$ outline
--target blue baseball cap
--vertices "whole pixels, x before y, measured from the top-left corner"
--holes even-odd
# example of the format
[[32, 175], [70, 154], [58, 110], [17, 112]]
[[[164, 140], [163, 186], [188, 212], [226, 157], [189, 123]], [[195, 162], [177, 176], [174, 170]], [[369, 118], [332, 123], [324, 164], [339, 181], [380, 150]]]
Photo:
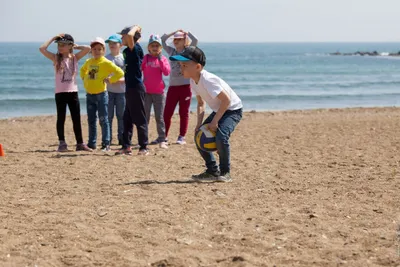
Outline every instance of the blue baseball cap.
[[111, 42], [118, 43], [122, 44], [122, 40], [120, 35], [114, 34], [115, 35], [111, 35], [105, 42], [107, 43]]
[[169, 59], [172, 61], [179, 61], [184, 62], [189, 61], [193, 61], [197, 63], [202, 65], [204, 67], [206, 64], [206, 57], [204, 53], [200, 48], [193, 46], [189, 46], [185, 48], [182, 53], [178, 54], [179, 55], [171, 56]]
[[161, 39], [159, 35], [151, 35], [148, 42], [149, 45], [154, 42], [156, 42], [160, 44], [161, 46], [162, 44]]

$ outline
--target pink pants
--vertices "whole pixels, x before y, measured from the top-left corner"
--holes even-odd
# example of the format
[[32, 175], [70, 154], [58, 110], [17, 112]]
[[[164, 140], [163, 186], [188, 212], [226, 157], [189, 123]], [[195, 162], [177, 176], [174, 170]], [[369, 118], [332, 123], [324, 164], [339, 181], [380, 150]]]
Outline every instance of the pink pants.
[[171, 125], [171, 120], [178, 102], [179, 104], [180, 128], [180, 136], [185, 136], [187, 132], [188, 128], [189, 120], [189, 111], [192, 95], [191, 89], [189, 83], [188, 85], [170, 86], [167, 93], [165, 109], [164, 110], [164, 118], [166, 130], [166, 137], [168, 137], [169, 130]]

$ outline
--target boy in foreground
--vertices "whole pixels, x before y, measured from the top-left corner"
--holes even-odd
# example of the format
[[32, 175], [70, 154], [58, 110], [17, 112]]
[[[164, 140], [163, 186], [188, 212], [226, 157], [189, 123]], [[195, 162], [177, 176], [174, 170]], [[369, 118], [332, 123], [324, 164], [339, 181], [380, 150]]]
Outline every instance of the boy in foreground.
[[[228, 182], [232, 181], [230, 173], [230, 149], [229, 138], [242, 117], [242, 101], [226, 82], [217, 76], [205, 70], [206, 58], [204, 52], [197, 47], [189, 46], [181, 54], [169, 57], [171, 61], [179, 61], [181, 66], [182, 75], [186, 78], [190, 78], [190, 84], [194, 95], [196, 96], [198, 104], [197, 109], [197, 122], [196, 131], [204, 124], [208, 124], [209, 130], [216, 132], [216, 139], [217, 149], [220, 159], [220, 166], [217, 165], [214, 155], [210, 152], [206, 152], [198, 149], [206, 164], [207, 170], [200, 174], [191, 176], [193, 179], [200, 182], [207, 181]], [[205, 111], [205, 106], [206, 102], [213, 111], [207, 119], [203, 122]]]

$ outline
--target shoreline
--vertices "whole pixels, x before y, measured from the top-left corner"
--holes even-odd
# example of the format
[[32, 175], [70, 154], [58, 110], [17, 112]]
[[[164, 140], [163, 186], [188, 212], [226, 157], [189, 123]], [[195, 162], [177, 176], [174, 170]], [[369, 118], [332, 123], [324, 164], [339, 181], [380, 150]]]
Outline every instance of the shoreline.
[[[302, 113], [322, 112], [324, 111], [329, 112], [351, 111], [363, 110], [388, 109], [399, 109], [400, 111], [400, 106], [367, 106], [365, 107], [348, 107], [326, 108], [321, 108], [299, 109], [276, 110], [252, 109], [244, 109], [243, 113], [289, 113], [287, 114]], [[25, 119], [31, 119], [43, 117], [56, 117], [56, 113], [52, 114], [48, 114], [28, 116], [9, 117], [1, 118], [0, 116], [0, 121], [12, 120]], [[190, 110], [190, 116], [196, 115], [196, 111]], [[207, 107], [206, 114], [210, 114], [211, 110]], [[81, 118], [82, 116], [86, 117], [88, 115], [85, 113], [81, 113]], [[178, 115], [178, 112], [174, 112], [174, 116]], [[68, 110], [67, 116], [70, 116]], [[152, 117], [154, 116], [152, 110]]]

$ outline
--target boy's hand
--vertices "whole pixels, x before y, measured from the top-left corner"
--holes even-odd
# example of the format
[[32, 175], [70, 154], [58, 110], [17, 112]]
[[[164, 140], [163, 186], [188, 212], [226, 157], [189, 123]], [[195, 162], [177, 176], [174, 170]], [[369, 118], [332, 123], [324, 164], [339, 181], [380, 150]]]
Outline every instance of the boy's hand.
[[202, 125], [197, 125], [195, 128], [195, 134], [197, 132]]
[[137, 25], [135, 25], [133, 26], [137, 28], [135, 29], [139, 32], [143, 31], [142, 30], [141, 26]]
[[110, 82], [109, 83], [109, 78], [107, 78], [102, 81], [106, 84], [109, 84]]
[[127, 34], [129, 34], [133, 35], [137, 32], [141, 33], [142, 29], [141, 26], [137, 25], [134, 25], [130, 32]]
[[135, 34], [138, 30], [138, 26], [136, 25], [134, 25], [128, 33], [129, 36], [134, 36]]
[[208, 124], [208, 129], [211, 131], [216, 132], [218, 128], [218, 122], [216, 122], [213, 120], [212, 122]]

